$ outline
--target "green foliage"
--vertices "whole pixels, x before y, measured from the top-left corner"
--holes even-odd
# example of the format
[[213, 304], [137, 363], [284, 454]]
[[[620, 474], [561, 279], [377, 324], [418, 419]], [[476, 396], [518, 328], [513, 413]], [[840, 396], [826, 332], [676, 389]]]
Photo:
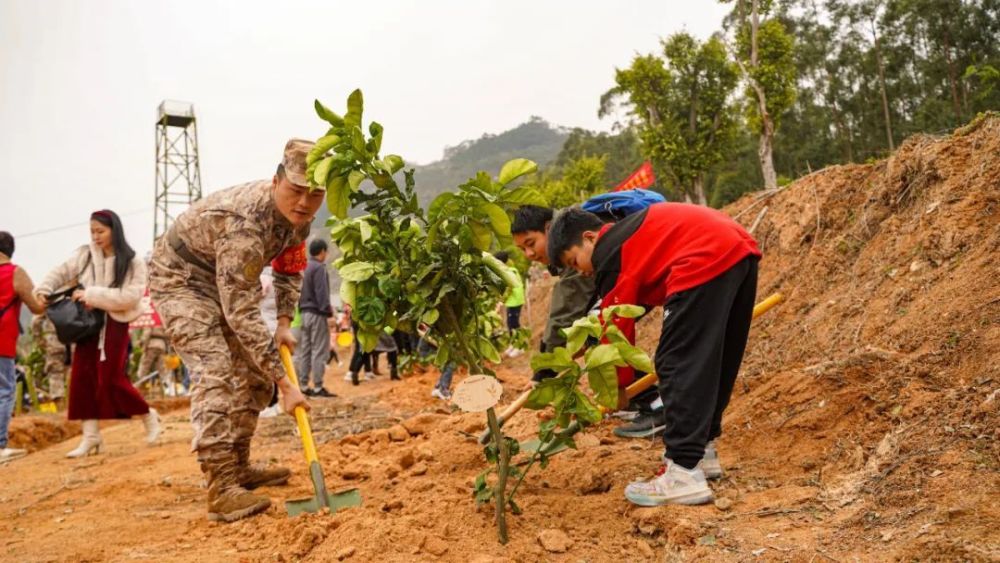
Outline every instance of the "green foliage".
[[607, 160], [607, 154], [598, 156], [582, 156], [568, 161], [560, 168], [540, 177], [536, 177], [530, 185], [545, 197], [550, 207], [559, 208], [570, 206], [581, 202], [598, 193], [602, 193], [608, 189], [605, 168]]
[[[775, 131], [779, 128], [781, 117], [794, 103], [796, 95], [796, 68], [794, 62], [794, 40], [779, 20], [771, 19], [760, 23], [757, 36], [757, 66], [752, 65], [750, 59], [750, 45], [751, 35], [748, 23], [742, 26], [738, 35], [738, 54], [748, 72], [748, 78], [757, 84], [765, 94], [767, 110], [774, 123]], [[764, 133], [756, 91], [748, 84], [746, 90], [746, 108], [748, 125], [757, 134]]]
[[[570, 327], [563, 330], [568, 342], [565, 347], [556, 348], [550, 352], [535, 355], [531, 361], [531, 369], [536, 372], [547, 368], [556, 372], [558, 376], [541, 381], [531, 393], [525, 406], [533, 409], [554, 408], [556, 425], [565, 429], [574, 419], [584, 426], [600, 421], [599, 406], [611, 409], [616, 408], [618, 403], [617, 367], [631, 366], [646, 372], [653, 372], [650, 359], [643, 351], [631, 345], [617, 327], [611, 322], [614, 317], [635, 318], [643, 313], [641, 306], [621, 305], [604, 309], [600, 316], [595, 314], [579, 319]], [[582, 350], [588, 337], [608, 341], [585, 351], [582, 366], [573, 358]], [[593, 400], [579, 390], [579, 383], [585, 375], [594, 394]]]
[[[384, 128], [374, 121], [363, 131], [363, 97], [358, 89], [348, 97], [347, 111], [342, 119], [317, 101], [317, 114], [332, 126], [320, 142], [332, 152], [310, 155], [315, 165], [309, 179], [316, 185], [324, 180], [331, 214], [331, 237], [342, 256], [334, 262], [343, 280], [340, 297], [353, 308], [358, 327], [358, 340], [365, 350], [373, 350], [380, 331], [401, 329], [415, 334], [420, 323], [427, 324], [439, 350], [434, 362], [440, 366], [450, 362], [484, 372], [483, 360], [499, 361], [499, 353], [490, 338], [499, 319], [492, 310], [509, 285], [485, 251], [510, 244], [509, 219], [505, 209], [519, 202], [541, 200], [541, 196], [529, 188], [515, 186], [517, 179], [536, 170], [535, 163], [521, 158], [504, 164], [497, 179], [482, 171], [453, 191], [439, 195], [425, 212], [418, 201], [412, 169], [404, 172], [401, 186], [393, 176], [405, 166], [401, 156], [380, 154]], [[366, 215], [349, 219], [348, 210], [361, 207]]]
[[653, 161], [661, 175], [666, 172], [671, 181], [667, 190], [676, 197], [686, 197], [702, 203], [707, 201], [703, 187], [705, 177], [708, 171], [727, 158], [737, 133], [738, 115], [730, 99], [738, 80], [738, 70], [729, 60], [724, 45], [717, 36], [702, 43], [687, 33], [677, 33], [663, 41], [663, 58], [653, 55], [636, 56], [630, 68], [616, 70], [616, 85], [601, 98], [601, 114], [607, 114], [615, 101], [625, 98], [638, 129], [643, 154]]

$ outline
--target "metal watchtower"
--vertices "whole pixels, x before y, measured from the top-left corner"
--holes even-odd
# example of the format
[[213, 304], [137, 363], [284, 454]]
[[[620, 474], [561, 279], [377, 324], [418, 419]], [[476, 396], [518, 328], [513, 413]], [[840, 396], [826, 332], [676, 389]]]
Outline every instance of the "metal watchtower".
[[202, 195], [197, 135], [197, 123], [192, 103], [164, 100], [158, 107], [156, 126], [156, 175], [154, 229], [154, 240], [166, 232], [174, 218]]

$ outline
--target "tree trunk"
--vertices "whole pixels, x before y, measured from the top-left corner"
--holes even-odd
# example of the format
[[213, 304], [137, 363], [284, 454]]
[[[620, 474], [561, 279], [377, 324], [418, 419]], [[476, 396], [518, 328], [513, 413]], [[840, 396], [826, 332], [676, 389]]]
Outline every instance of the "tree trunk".
[[[756, 94], [758, 105], [758, 110], [761, 122], [761, 129], [758, 153], [765, 189], [772, 190], [777, 188], [776, 176], [773, 159], [773, 148], [774, 122], [767, 110], [766, 95], [760, 85], [750, 73], [745, 73]], [[753, 0], [751, 10], [751, 45], [750, 66], [752, 70], [758, 68], [758, 47], [757, 40], [759, 28], [759, 0]]]
[[764, 181], [765, 189], [772, 190], [777, 188], [776, 172], [774, 167], [773, 158], [773, 134], [769, 134], [765, 131], [760, 137], [758, 154]]
[[954, 62], [951, 55], [951, 43], [949, 34], [946, 31], [943, 35], [943, 51], [947, 68], [947, 72], [954, 113], [956, 118], [956, 123], [961, 122], [962, 116], [961, 103], [959, 97], [957, 83], [957, 74], [955, 68]]
[[884, 69], [879, 40], [876, 30], [874, 15], [870, 20], [879, 77], [880, 88], [882, 101], [882, 107], [884, 115], [888, 146], [890, 151], [894, 151], [894, 144], [892, 130], [891, 119], [888, 105]]
[[694, 198], [697, 202], [699, 204], [703, 206], [707, 206], [707, 201], [704, 190], [704, 177], [702, 173], [695, 176], [692, 182], [692, 189]]

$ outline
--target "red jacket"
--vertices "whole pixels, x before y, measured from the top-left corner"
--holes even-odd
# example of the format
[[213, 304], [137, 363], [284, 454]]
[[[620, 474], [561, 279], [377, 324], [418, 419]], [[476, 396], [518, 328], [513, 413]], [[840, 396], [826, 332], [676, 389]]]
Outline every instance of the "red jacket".
[[[721, 211], [702, 206], [678, 203], [658, 203], [621, 221], [602, 228], [592, 256], [597, 292], [601, 299], [601, 308], [622, 304], [640, 305], [648, 309], [664, 305], [671, 295], [699, 286], [717, 277], [749, 255], [762, 256], [756, 242], [742, 226]], [[634, 319], [616, 319], [615, 323], [629, 339], [634, 343]], [[632, 368], [619, 368], [619, 385], [626, 385], [633, 380]]]
[[11, 263], [0, 265], [0, 311], [4, 311], [0, 317], [0, 357], [13, 358], [16, 354], [16, 343], [20, 332], [19, 319], [21, 302], [14, 288], [14, 274], [17, 267]]

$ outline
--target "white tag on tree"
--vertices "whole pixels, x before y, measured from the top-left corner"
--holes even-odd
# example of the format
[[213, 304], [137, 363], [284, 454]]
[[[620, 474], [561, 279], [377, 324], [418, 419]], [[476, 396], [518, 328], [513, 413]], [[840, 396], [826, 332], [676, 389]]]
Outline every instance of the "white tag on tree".
[[452, 397], [452, 402], [465, 412], [483, 412], [497, 404], [502, 394], [502, 386], [496, 378], [485, 374], [471, 375], [457, 385]]

